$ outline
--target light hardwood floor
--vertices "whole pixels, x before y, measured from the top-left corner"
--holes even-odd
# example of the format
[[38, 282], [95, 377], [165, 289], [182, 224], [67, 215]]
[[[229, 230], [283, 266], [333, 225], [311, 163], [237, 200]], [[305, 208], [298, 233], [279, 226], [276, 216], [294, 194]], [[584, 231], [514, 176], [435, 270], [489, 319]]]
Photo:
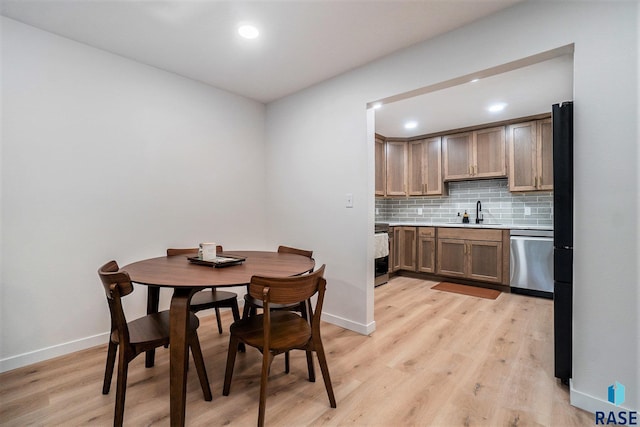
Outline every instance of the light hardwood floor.
[[[268, 390], [266, 424], [276, 426], [372, 425], [379, 426], [580, 426], [594, 424], [593, 415], [570, 406], [568, 402], [568, 390], [553, 378], [552, 301], [503, 293], [495, 301], [431, 290], [435, 282], [399, 277], [376, 289], [375, 314], [377, 331], [366, 337], [326, 323], [321, 328], [338, 407], [331, 409], [321, 377], [314, 384], [307, 381], [304, 352], [292, 352], [290, 374], [283, 374], [283, 355], [274, 360]], [[100, 394], [106, 350], [106, 345], [0, 374], [0, 424], [4, 426], [44, 425], [76, 425], [107, 426], [112, 424], [115, 388], [115, 377], [110, 395]], [[204, 317], [199, 332], [214, 397], [213, 402], [204, 402], [194, 369], [189, 372], [186, 421], [189, 426], [255, 425], [257, 420], [261, 355], [254, 348], [238, 355], [230, 396], [221, 396], [231, 314], [223, 311], [224, 335], [218, 335], [213, 315]], [[125, 425], [169, 425], [169, 393], [168, 350], [158, 349], [155, 368], [144, 369], [144, 355], [131, 362], [125, 410]]]

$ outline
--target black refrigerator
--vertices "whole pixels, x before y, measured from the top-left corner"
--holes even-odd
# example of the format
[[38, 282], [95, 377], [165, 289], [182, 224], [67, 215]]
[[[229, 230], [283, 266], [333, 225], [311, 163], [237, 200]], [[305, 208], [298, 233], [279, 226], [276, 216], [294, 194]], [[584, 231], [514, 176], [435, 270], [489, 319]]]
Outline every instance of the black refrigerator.
[[555, 377], [559, 378], [564, 384], [568, 384], [572, 374], [572, 313], [573, 281], [573, 149], [573, 102], [568, 102], [552, 105], [553, 141], [553, 186], [554, 252], [554, 351]]

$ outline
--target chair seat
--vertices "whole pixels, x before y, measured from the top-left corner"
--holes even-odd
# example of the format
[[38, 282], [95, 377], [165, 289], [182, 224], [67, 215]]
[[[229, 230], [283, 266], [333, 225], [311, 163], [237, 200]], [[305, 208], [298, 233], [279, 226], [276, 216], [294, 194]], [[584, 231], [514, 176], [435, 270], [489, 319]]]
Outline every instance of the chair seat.
[[[246, 305], [247, 303], [254, 307], [263, 308], [263, 304], [262, 300], [254, 298], [250, 294], [245, 294], [244, 297]], [[269, 305], [272, 310], [295, 309], [300, 306], [300, 303], [293, 304], [289, 305], [281, 304], [270, 303]]]
[[[194, 294], [191, 300], [190, 306], [192, 311], [198, 311], [216, 306], [220, 307], [225, 306], [231, 307], [232, 305], [237, 304], [237, 294], [232, 292], [222, 291], [218, 290], [214, 291], [208, 290], [203, 290]], [[228, 306], [224, 304], [228, 302]]]
[[[285, 350], [292, 348], [303, 348], [308, 342], [311, 336], [311, 328], [307, 320], [294, 313], [283, 311], [281, 312], [275, 311], [271, 313], [271, 333], [270, 348], [272, 351]], [[251, 346], [262, 349], [264, 346], [263, 323], [264, 325], [263, 314], [254, 316], [236, 322], [231, 325], [231, 334], [237, 336]]]
[[[163, 311], [158, 313], [150, 314], [144, 317], [128, 322], [130, 339], [130, 343], [134, 345], [143, 344], [155, 345], [157, 347], [169, 343], [170, 328], [169, 311]], [[192, 313], [190, 313], [190, 319], [188, 327], [190, 331], [196, 331], [199, 325], [199, 319]], [[111, 341], [118, 344], [118, 336], [116, 330], [111, 335]]]

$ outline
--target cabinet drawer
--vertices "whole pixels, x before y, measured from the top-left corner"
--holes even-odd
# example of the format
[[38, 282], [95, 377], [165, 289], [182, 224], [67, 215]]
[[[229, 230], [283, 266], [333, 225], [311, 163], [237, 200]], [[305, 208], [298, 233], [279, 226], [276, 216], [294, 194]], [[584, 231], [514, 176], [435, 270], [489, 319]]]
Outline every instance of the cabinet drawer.
[[442, 227], [438, 229], [438, 237], [442, 238], [488, 241], [495, 241], [499, 242], [502, 241], [502, 230], [498, 229], [485, 229], [463, 228], [454, 228]]
[[418, 227], [419, 238], [420, 237], [435, 237], [435, 228], [433, 227]]

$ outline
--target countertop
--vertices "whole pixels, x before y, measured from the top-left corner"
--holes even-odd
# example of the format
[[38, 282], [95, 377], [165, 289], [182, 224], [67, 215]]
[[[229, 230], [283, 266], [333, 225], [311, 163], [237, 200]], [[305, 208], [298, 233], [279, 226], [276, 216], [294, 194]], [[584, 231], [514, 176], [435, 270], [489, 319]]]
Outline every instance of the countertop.
[[549, 225], [528, 225], [508, 224], [486, 223], [488, 224], [463, 223], [459, 222], [455, 223], [431, 222], [409, 222], [395, 221], [391, 222], [381, 221], [376, 221], [376, 223], [385, 223], [392, 227], [395, 226], [405, 226], [428, 227], [443, 227], [466, 228], [500, 229], [541, 230], [546, 230], [553, 231], [553, 226]]

